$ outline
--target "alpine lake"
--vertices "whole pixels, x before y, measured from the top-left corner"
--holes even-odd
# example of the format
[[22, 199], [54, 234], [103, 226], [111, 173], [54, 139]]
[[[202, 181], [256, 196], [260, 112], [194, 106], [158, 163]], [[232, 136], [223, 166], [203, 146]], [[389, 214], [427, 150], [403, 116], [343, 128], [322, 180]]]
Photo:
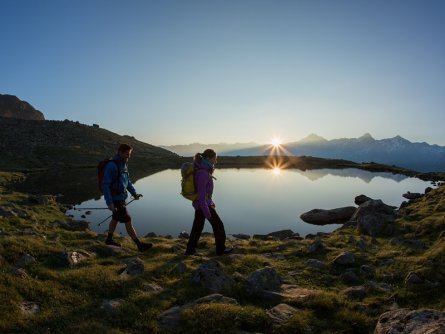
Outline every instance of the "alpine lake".
[[[354, 197], [363, 194], [374, 199], [380, 199], [386, 204], [398, 207], [405, 199], [401, 195], [407, 192], [423, 193], [427, 187], [432, 187], [431, 182], [403, 175], [386, 172], [372, 172], [355, 168], [337, 169], [314, 169], [310, 170], [267, 168], [217, 168], [214, 173], [214, 192], [213, 197], [217, 211], [224, 223], [227, 234], [266, 234], [276, 231], [289, 229], [303, 236], [320, 232], [331, 232], [341, 226], [336, 224], [323, 226], [307, 224], [299, 218], [302, 213], [315, 209], [331, 209], [347, 206], [355, 206]], [[190, 201], [180, 195], [180, 187], [181, 177], [179, 169], [152, 170], [148, 176], [142, 177], [133, 182], [137, 192], [143, 195], [142, 199], [129, 203], [128, 208], [137, 233], [142, 236], [152, 232], [158, 235], [170, 235], [176, 237], [183, 231], [190, 232], [194, 216], [194, 210]], [[90, 199], [83, 199], [65, 213], [77, 220], [86, 220], [90, 222], [90, 229], [103, 234], [108, 228], [110, 212], [106, 207], [103, 196], [90, 196]], [[72, 188], [78, 191], [80, 186], [84, 188], [83, 194], [88, 193], [93, 194], [98, 192], [93, 175], [89, 175], [90, 185], [71, 184]], [[117, 232], [126, 235], [125, 226], [119, 223]], [[210, 225], [207, 221], [203, 232], [213, 232]], [[127, 202], [132, 201], [129, 195]]]

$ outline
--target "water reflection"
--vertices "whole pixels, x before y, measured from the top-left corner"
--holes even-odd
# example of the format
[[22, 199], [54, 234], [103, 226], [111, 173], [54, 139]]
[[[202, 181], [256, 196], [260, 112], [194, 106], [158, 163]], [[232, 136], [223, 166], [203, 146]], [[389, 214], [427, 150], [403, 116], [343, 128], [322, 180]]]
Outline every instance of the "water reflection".
[[[403, 200], [402, 194], [408, 191], [421, 193], [430, 183], [421, 180], [388, 173], [375, 173], [353, 169], [338, 170], [328, 169], [303, 171], [294, 169], [283, 169], [276, 166], [268, 169], [216, 169], [216, 175], [214, 200], [225, 225], [227, 233], [265, 234], [282, 229], [290, 229], [303, 235], [320, 232], [330, 232], [339, 226], [316, 226], [307, 224], [300, 220], [300, 214], [315, 208], [330, 209], [345, 206], [354, 205], [354, 199], [357, 195], [364, 194], [372, 198], [381, 199], [388, 205], [399, 206]], [[190, 231], [193, 218], [191, 203], [180, 196], [180, 171], [171, 169], [150, 175], [135, 182], [135, 188], [145, 196], [142, 200], [133, 202], [129, 207], [137, 231], [142, 235], [151, 232], [163, 235], [168, 234], [176, 236], [181, 230]], [[102, 210], [96, 210], [86, 218], [92, 222], [92, 229], [103, 233], [107, 227], [107, 222], [98, 228], [97, 223], [106, 218], [109, 212]], [[104, 206], [104, 202], [101, 198], [82, 202], [83, 207], [97, 207]], [[69, 212], [78, 218], [85, 212], [74, 210]], [[206, 224], [205, 231], [211, 231], [210, 225]]]

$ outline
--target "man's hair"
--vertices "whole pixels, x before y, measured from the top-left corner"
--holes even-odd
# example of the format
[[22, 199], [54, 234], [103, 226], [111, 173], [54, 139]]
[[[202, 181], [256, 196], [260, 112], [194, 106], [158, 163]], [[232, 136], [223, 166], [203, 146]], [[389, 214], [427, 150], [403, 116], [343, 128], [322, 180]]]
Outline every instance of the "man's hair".
[[133, 147], [129, 146], [131, 145], [125, 144], [120, 144], [118, 150], [118, 152], [124, 152], [128, 151], [133, 150]]

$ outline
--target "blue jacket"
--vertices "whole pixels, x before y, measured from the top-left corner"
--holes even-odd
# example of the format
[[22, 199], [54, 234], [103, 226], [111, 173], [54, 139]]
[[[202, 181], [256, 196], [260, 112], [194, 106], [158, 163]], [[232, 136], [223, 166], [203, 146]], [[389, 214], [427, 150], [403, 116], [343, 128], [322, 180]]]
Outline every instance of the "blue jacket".
[[[117, 154], [113, 158], [117, 163], [110, 161], [105, 167], [104, 175], [102, 183], [102, 189], [107, 206], [109, 205], [114, 201], [124, 201], [128, 198], [127, 189], [131, 195], [136, 196], [136, 191], [131, 182], [129, 178], [128, 168], [124, 160]], [[117, 164], [120, 166], [121, 172], [119, 177], [119, 172]]]

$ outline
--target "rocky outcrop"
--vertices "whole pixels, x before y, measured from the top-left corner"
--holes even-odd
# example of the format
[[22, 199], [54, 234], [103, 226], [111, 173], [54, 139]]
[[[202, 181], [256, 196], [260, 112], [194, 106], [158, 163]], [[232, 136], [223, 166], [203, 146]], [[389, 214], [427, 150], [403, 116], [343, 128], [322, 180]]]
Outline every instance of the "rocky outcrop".
[[28, 120], [45, 120], [43, 113], [36, 109], [26, 101], [23, 101], [13, 95], [6, 95], [0, 94], [0, 117], [21, 119]]
[[374, 333], [379, 334], [389, 333], [412, 334], [418, 333], [439, 334], [445, 333], [445, 313], [430, 309], [413, 310], [405, 309], [397, 309], [399, 310], [390, 311], [385, 313], [380, 316], [376, 327]]
[[385, 204], [380, 200], [368, 200], [359, 206], [359, 207], [346, 225], [349, 226], [356, 226], [360, 233], [363, 234], [373, 236], [390, 236], [394, 234], [395, 230], [395, 224], [394, 224], [397, 214], [394, 207]]

